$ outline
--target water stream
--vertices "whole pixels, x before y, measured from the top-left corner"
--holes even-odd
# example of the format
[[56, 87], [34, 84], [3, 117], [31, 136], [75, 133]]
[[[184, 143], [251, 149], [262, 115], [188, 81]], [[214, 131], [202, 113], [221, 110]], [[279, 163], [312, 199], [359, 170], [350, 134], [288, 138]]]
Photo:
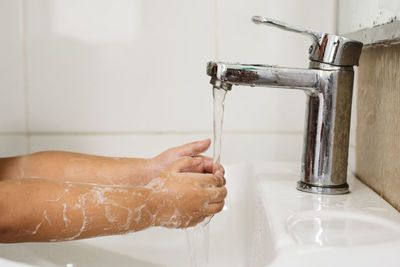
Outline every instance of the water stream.
[[220, 164], [221, 147], [222, 143], [221, 139], [222, 139], [223, 118], [224, 116], [224, 104], [225, 98], [227, 91], [223, 89], [219, 89], [214, 87], [213, 89], [214, 109], [213, 133], [214, 135], [213, 158], [214, 167], [213, 168], [213, 173], [217, 169]]
[[186, 235], [188, 243], [189, 250], [190, 264], [191, 267], [207, 267], [208, 263], [209, 249], [209, 224], [205, 225], [203, 222], [193, 227], [186, 229]]
[[[196, 226], [186, 230], [186, 234], [189, 247], [190, 265], [192, 267], [207, 267], [208, 263], [209, 253], [209, 222], [211, 217], [206, 219], [201, 223]], [[220, 164], [221, 147], [222, 143], [221, 141], [224, 111], [224, 102], [227, 91], [223, 89], [219, 89], [214, 87], [213, 90], [214, 114], [213, 127], [214, 140], [213, 145], [213, 172], [214, 174]]]

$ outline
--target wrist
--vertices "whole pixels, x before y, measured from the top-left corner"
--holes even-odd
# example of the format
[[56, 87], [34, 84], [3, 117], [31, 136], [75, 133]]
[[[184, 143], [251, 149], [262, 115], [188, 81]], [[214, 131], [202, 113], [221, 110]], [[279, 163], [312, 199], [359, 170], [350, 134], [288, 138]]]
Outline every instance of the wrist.
[[132, 199], [133, 201], [131, 204], [132, 207], [136, 207], [133, 215], [134, 221], [134, 226], [132, 225], [135, 230], [141, 230], [150, 227], [154, 226], [158, 226], [157, 221], [158, 221], [157, 216], [159, 205], [158, 207], [159, 202], [155, 200], [152, 190], [144, 187], [137, 187], [133, 189], [134, 191]]
[[149, 182], [150, 182], [153, 177], [152, 176], [152, 159], [148, 159], [129, 158], [127, 161], [122, 164], [125, 169], [125, 173], [127, 173], [129, 178], [129, 185], [134, 186], [141, 186], [145, 185]]

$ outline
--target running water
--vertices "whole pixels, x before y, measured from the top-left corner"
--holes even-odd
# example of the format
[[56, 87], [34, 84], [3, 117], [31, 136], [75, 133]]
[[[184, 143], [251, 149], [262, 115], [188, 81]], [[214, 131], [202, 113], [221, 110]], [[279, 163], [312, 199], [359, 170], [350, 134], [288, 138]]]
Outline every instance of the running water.
[[213, 163], [213, 171], [215, 174], [215, 170], [220, 166], [220, 160], [221, 148], [222, 142], [221, 142], [223, 122], [224, 112], [224, 102], [227, 91], [223, 89], [220, 89], [215, 87], [213, 88], [214, 108], [214, 125], [213, 129], [214, 137]]
[[[186, 229], [186, 235], [189, 247], [190, 263], [190, 267], [205, 267], [208, 265], [209, 249], [209, 224], [208, 224], [212, 217], [209, 217], [202, 223], [190, 229]], [[217, 170], [220, 165], [221, 143], [224, 109], [224, 102], [227, 91], [223, 89], [219, 89], [215, 87], [213, 89], [214, 111], [213, 131], [214, 135], [213, 160], [213, 174]]]
[[[186, 235], [189, 247], [190, 265], [192, 267], [207, 267], [208, 263], [209, 249], [209, 225], [203, 222], [189, 229], [186, 229]], [[209, 222], [209, 219], [204, 220]]]

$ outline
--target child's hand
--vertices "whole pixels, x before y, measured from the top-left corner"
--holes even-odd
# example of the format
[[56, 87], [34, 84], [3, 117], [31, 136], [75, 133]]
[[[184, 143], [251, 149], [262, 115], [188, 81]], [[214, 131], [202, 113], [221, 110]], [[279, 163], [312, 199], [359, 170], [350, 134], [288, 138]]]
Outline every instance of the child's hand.
[[[150, 160], [149, 175], [149, 181], [154, 178], [158, 176], [167, 166], [169, 166], [178, 159], [184, 157], [190, 157], [197, 156], [201, 153], [207, 150], [211, 142], [209, 138], [205, 140], [190, 143], [177, 147], [171, 148], [163, 152]], [[204, 158], [203, 167], [202, 169], [199, 165], [197, 169], [193, 169], [192, 172], [209, 173], [213, 173], [212, 164], [212, 159], [208, 157], [202, 156]], [[220, 165], [218, 165], [218, 169], [214, 171], [214, 174], [223, 177], [225, 172], [223, 167]]]
[[184, 157], [177, 160], [159, 174], [158, 178], [153, 179], [146, 187], [152, 190], [148, 202], [147, 207], [150, 213], [153, 217], [153, 225], [171, 228], [181, 228], [193, 226], [210, 216], [222, 210], [227, 192], [224, 184], [225, 182], [223, 177], [212, 174], [196, 173], [197, 172], [203, 172], [211, 167], [209, 160], [202, 157]]

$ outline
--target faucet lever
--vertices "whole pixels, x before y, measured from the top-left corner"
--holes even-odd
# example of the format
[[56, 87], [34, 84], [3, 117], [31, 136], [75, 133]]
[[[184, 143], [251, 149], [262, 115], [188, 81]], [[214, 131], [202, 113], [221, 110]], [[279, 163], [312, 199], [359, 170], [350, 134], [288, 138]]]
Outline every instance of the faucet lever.
[[299, 33], [306, 35], [312, 38], [315, 43], [318, 45], [323, 34], [320, 32], [310, 29], [308, 29], [292, 25], [286, 24], [288, 23], [283, 22], [273, 19], [267, 18], [260, 16], [254, 16], [253, 15], [252, 20], [255, 24], [264, 24], [268, 26], [271, 26], [279, 28], [283, 30]]
[[306, 35], [312, 38], [313, 42], [309, 50], [310, 60], [324, 63], [336, 66], [353, 66], [358, 64], [363, 44], [360, 42], [336, 35], [325, 33], [288, 24], [280, 21], [260, 16], [253, 16], [252, 21], [257, 24], [263, 24], [276, 27], [284, 30], [298, 33]]

